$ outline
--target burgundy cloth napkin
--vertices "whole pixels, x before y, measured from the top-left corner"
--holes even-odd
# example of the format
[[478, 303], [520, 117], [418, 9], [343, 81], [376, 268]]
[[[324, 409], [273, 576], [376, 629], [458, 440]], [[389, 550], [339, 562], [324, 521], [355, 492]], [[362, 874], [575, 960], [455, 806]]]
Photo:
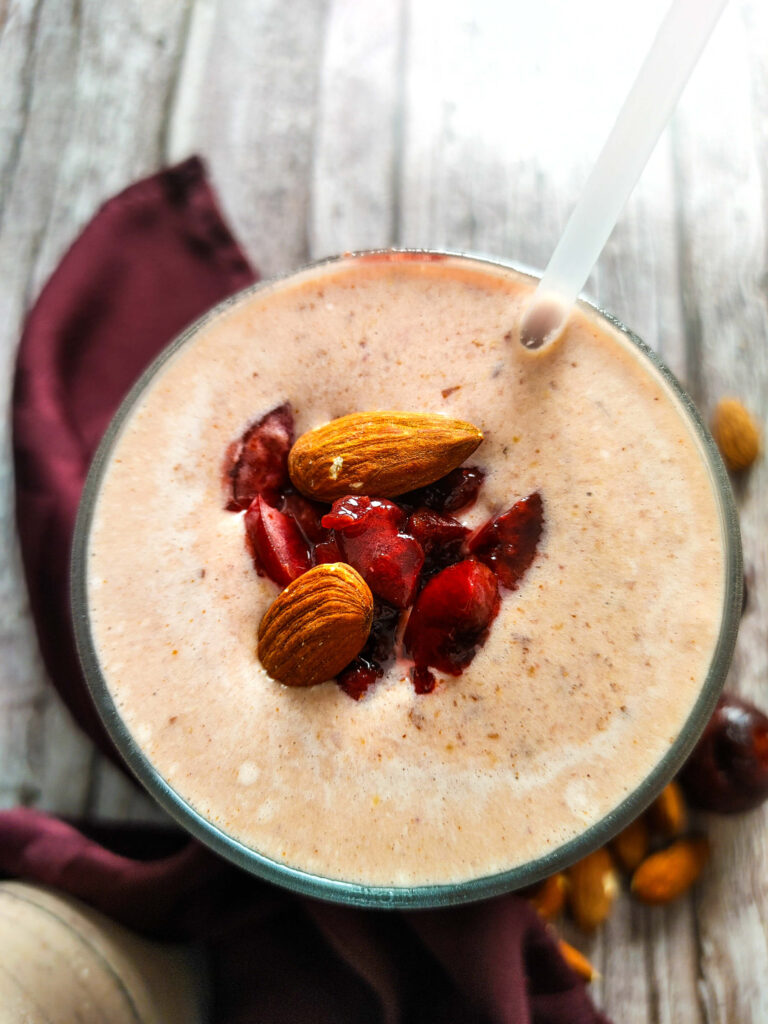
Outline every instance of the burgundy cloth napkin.
[[[130, 826], [84, 832], [33, 811], [21, 809], [0, 814], [0, 874], [42, 882], [69, 892], [138, 931], [161, 938], [205, 941], [212, 964], [212, 1021], [216, 1024], [334, 1022], [400, 1024], [427, 1020], [440, 1024], [608, 1024], [591, 1005], [583, 984], [564, 963], [544, 925], [524, 901], [513, 895], [466, 908], [403, 914], [355, 910], [299, 898], [243, 873], [182, 834]], [[104, 205], [63, 259], [29, 315], [19, 350], [13, 411], [18, 523], [24, 566], [42, 653], [54, 684], [83, 729], [119, 763], [90, 699], [78, 664], [69, 609], [68, 562], [77, 505], [92, 455], [117, 405], [137, 376], [170, 339], [213, 304], [258, 278], [221, 218], [200, 161], [194, 158], [134, 185]]]

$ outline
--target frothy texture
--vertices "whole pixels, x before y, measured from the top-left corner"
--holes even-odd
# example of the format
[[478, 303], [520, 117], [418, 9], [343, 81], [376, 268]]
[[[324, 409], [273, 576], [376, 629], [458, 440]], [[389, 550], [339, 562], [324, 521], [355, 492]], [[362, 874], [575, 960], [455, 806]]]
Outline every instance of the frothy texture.
[[[515, 328], [532, 283], [520, 274], [469, 260], [351, 259], [322, 266], [252, 293], [206, 322], [163, 366], [128, 418], [116, 442], [100, 489], [89, 544], [87, 575], [95, 649], [116, 708], [156, 769], [182, 798], [225, 833], [277, 862], [330, 878], [370, 885], [440, 885], [490, 875], [543, 856], [600, 820], [640, 784], [676, 739], [700, 691], [717, 641], [724, 593], [724, 553], [715, 494], [696, 439], [664, 382], [639, 359], [623, 336], [599, 317], [579, 312], [551, 350], [533, 355], [515, 342]], [[331, 681], [303, 691], [269, 680], [256, 657], [256, 629], [279, 588], [256, 574], [244, 542], [242, 515], [226, 511], [221, 469], [226, 447], [267, 411], [287, 400], [293, 405], [298, 433], [352, 411], [392, 409], [441, 413], [479, 425], [487, 438], [470, 461], [488, 473], [476, 505], [459, 519], [473, 527], [534, 490], [542, 494], [547, 522], [537, 557], [517, 592], [506, 592], [488, 639], [461, 677], [442, 680], [433, 694], [416, 695], [405, 662], [397, 661], [359, 703]]]

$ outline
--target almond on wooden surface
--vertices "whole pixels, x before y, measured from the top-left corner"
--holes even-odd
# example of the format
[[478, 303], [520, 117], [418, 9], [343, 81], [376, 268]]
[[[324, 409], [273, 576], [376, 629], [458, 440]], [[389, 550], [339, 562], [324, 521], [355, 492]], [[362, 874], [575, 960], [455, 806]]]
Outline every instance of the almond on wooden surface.
[[703, 836], [678, 840], [666, 848], [648, 857], [637, 869], [632, 879], [631, 886], [632, 894], [641, 902], [649, 904], [665, 904], [682, 896], [698, 878], [709, 857], [709, 843]]
[[619, 889], [617, 874], [611, 855], [606, 847], [602, 847], [570, 867], [566, 873], [569, 881], [568, 896], [569, 908], [577, 925], [585, 931], [591, 931], [598, 927], [608, 916]]

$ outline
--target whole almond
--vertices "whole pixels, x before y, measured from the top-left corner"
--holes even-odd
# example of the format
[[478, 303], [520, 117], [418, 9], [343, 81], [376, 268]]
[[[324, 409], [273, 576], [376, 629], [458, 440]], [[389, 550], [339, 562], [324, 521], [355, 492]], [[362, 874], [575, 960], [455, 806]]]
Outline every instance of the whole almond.
[[760, 432], [757, 422], [743, 404], [737, 398], [724, 398], [719, 401], [712, 419], [712, 433], [728, 468], [734, 471], [740, 471], [749, 467], [758, 456], [760, 448]]
[[617, 874], [609, 851], [604, 846], [570, 867], [567, 872], [569, 881], [568, 900], [570, 910], [577, 925], [586, 931], [592, 931], [607, 918], [619, 889]]
[[648, 857], [637, 869], [632, 879], [631, 890], [633, 894], [639, 901], [649, 904], [665, 904], [683, 895], [698, 878], [709, 856], [709, 844], [705, 838], [684, 838], [676, 841], [666, 848]]
[[289, 454], [289, 473], [294, 486], [308, 497], [327, 502], [349, 494], [362, 494], [391, 498], [432, 483], [460, 465], [483, 441], [483, 433], [472, 424], [434, 414], [387, 411], [374, 411], [347, 415], [305, 433], [294, 444]]
[[612, 840], [611, 847], [622, 868], [628, 872], [633, 872], [646, 857], [649, 846], [649, 834], [646, 818], [642, 815], [633, 821]]
[[599, 973], [595, 969], [588, 959], [578, 950], [561, 938], [558, 942], [558, 948], [565, 961], [572, 970], [585, 981], [590, 982], [599, 977]]
[[352, 567], [344, 563], [327, 563], [316, 566], [294, 580], [279, 594], [262, 619], [258, 633], [258, 655], [265, 669], [273, 679], [290, 686], [306, 687], [331, 679], [347, 665], [362, 649], [369, 635], [373, 616], [373, 598], [368, 585]]
[[544, 879], [527, 897], [532, 906], [544, 920], [551, 921], [560, 914], [565, 904], [567, 883], [565, 876], [561, 871]]
[[677, 781], [672, 781], [662, 791], [648, 810], [648, 818], [651, 829], [665, 838], [674, 838], [683, 832], [687, 825], [687, 811], [682, 791]]

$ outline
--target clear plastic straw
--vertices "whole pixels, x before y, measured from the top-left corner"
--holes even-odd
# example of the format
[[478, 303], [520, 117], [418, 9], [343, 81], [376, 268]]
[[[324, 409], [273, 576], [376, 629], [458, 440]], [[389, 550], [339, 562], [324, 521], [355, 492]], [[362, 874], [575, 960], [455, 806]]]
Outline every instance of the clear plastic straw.
[[608, 239], [725, 5], [728, 0], [673, 0], [553, 254], [521, 322], [520, 340], [528, 348], [538, 348], [557, 337], [567, 320], [570, 311]]

